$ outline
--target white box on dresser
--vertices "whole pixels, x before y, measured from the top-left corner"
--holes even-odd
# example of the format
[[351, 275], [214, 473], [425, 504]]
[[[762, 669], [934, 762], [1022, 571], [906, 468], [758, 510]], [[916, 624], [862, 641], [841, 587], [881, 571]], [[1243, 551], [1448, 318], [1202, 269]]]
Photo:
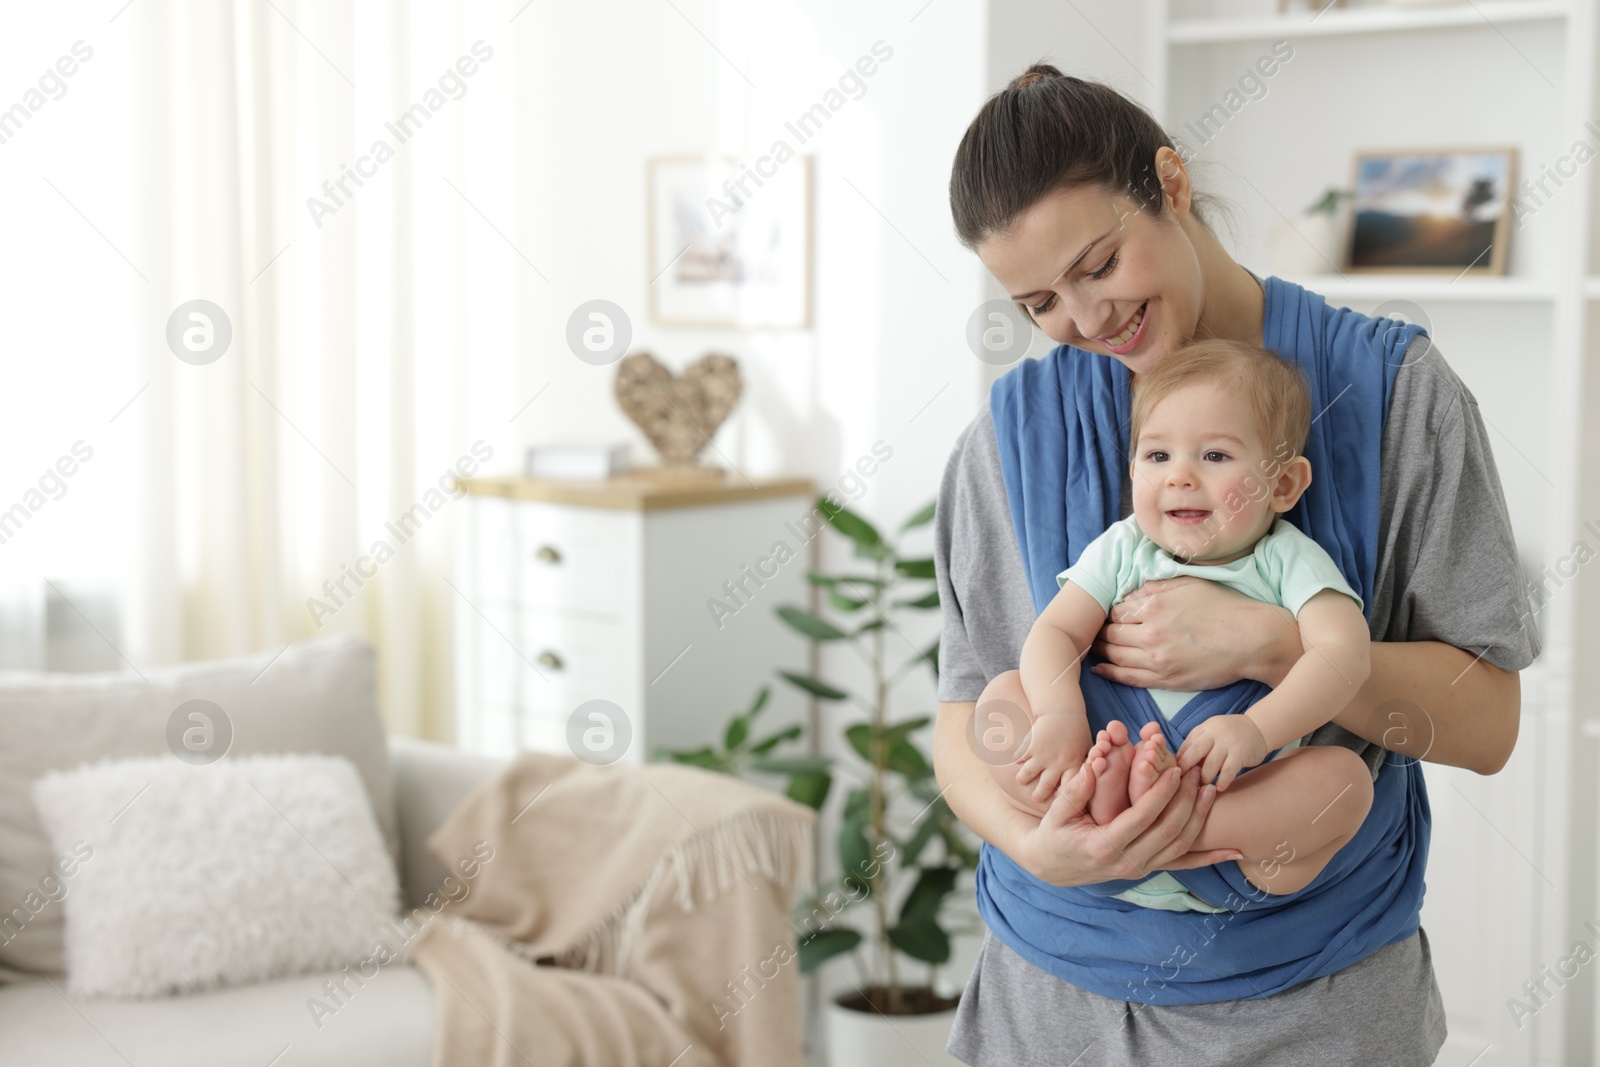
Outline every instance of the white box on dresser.
[[811, 515], [816, 493], [807, 479], [747, 479], [733, 473], [640, 471], [592, 482], [518, 478], [467, 480], [463, 530], [457, 540], [456, 584], [462, 598], [455, 621], [457, 745], [500, 758], [524, 748], [580, 754], [597, 762], [643, 762], [661, 748], [691, 748], [713, 742], [732, 713], [746, 707], [763, 684], [773, 689], [760, 723], [764, 730], [806, 720], [810, 699], [777, 677], [780, 668], [809, 674], [812, 650], [774, 614], [783, 602], [814, 608], [813, 588], [805, 579], [821, 517]]

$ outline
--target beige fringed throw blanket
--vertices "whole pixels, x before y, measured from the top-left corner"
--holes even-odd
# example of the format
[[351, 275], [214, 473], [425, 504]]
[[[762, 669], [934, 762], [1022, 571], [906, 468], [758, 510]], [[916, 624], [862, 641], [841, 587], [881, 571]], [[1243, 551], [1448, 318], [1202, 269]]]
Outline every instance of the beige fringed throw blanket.
[[789, 914], [797, 888], [811, 888], [812, 810], [727, 776], [675, 765], [595, 767], [570, 757], [525, 752], [466, 799], [427, 842], [430, 853], [455, 872], [461, 858], [491, 854], [449, 895], [458, 896], [410, 945], [411, 958], [433, 984], [437, 1025], [433, 1067], [798, 1067], [801, 1061], [798, 965]]

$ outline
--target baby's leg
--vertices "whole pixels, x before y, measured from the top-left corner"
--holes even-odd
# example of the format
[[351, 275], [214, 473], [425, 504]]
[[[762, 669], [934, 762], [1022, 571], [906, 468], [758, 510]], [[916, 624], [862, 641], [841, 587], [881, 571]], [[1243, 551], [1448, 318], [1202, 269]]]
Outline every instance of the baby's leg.
[[[1238, 864], [1246, 879], [1265, 892], [1282, 895], [1300, 890], [1312, 882], [1331, 858], [1358, 831], [1372, 804], [1372, 779], [1367, 765], [1353, 751], [1337, 746], [1303, 746], [1291, 750], [1235, 779], [1226, 791], [1219, 794], [1192, 849], [1233, 848], [1245, 853]], [[1141, 794], [1172, 759], [1158, 736], [1139, 745], [1130, 779], [1130, 793]]]
[[[976, 703], [974, 715], [975, 743], [991, 774], [1014, 805], [1027, 813], [1041, 818], [1048, 809], [1053, 796], [1041, 802], [1034, 801], [1032, 795], [1039, 784], [1038, 780], [1022, 784], [1017, 779], [1018, 765], [1013, 761], [1023, 737], [1035, 718], [1017, 670], [1002, 672], [990, 681]], [[1121, 762], [1125, 774], [1132, 754]]]

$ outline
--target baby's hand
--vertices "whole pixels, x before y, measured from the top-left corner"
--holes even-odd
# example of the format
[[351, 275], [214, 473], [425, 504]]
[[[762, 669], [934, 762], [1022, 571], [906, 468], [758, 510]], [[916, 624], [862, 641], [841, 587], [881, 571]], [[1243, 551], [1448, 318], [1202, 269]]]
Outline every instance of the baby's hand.
[[1032, 794], [1034, 801], [1043, 802], [1050, 800], [1063, 777], [1078, 770], [1086, 755], [1081, 749], [1081, 739], [1075, 740], [1068, 714], [1044, 714], [1033, 723], [1027, 746], [1016, 760], [1020, 768], [1017, 775], [1019, 783], [1025, 784], [1038, 778], [1038, 785]]
[[1254, 722], [1245, 714], [1221, 714], [1203, 721], [1190, 732], [1179, 748], [1177, 758], [1180, 770], [1186, 772], [1191, 766], [1202, 765], [1200, 778], [1202, 785], [1215, 779], [1218, 792], [1223, 792], [1241, 770], [1259, 764], [1267, 755], [1266, 739]]

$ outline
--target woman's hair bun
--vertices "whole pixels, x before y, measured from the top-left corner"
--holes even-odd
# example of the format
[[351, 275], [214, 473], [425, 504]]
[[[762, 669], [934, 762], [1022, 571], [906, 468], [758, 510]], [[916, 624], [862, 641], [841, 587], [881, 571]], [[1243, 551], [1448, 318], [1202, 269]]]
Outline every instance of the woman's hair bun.
[[1059, 78], [1064, 76], [1061, 71], [1052, 65], [1040, 63], [1031, 66], [1021, 75], [1014, 79], [1009, 88], [1016, 89], [1023, 89], [1051, 78]]

